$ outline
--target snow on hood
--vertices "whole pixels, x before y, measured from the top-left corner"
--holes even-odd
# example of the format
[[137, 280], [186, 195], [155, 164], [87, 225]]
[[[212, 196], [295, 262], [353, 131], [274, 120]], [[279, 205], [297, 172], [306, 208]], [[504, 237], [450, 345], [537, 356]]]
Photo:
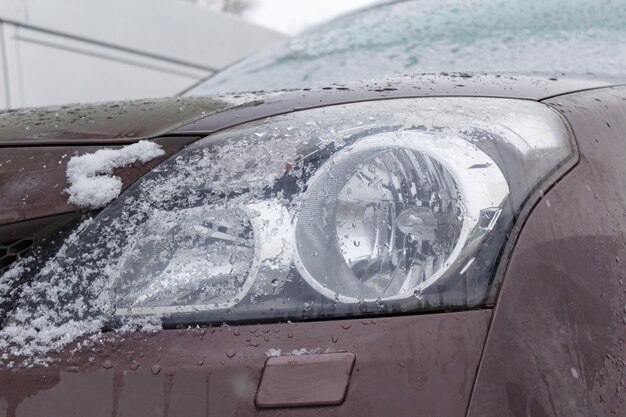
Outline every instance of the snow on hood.
[[118, 177], [111, 175], [114, 169], [129, 166], [137, 162], [145, 163], [153, 159], [164, 155], [165, 153], [159, 145], [153, 142], [144, 140], [118, 149], [102, 149], [90, 154], [85, 154], [71, 158], [67, 166], [66, 176], [70, 185], [66, 190], [69, 195], [68, 201], [72, 204], [82, 207], [92, 209], [102, 208], [117, 197], [120, 193], [122, 188], [122, 180]]

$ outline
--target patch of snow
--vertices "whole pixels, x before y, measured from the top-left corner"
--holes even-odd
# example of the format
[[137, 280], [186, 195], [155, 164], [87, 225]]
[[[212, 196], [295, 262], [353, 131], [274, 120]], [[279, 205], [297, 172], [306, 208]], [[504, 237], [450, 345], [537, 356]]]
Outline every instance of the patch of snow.
[[300, 348], [302, 349], [295, 349], [288, 353], [288, 355], [295, 356], [300, 356], [310, 354], [315, 354], [320, 353], [320, 348], [309, 350], [305, 348]]
[[113, 200], [120, 194], [122, 187], [122, 180], [118, 177], [111, 175], [114, 169], [129, 166], [137, 162], [145, 163], [166, 154], [158, 144], [145, 140], [117, 149], [102, 149], [90, 154], [85, 154], [72, 157], [67, 166], [66, 176], [70, 186], [65, 190], [69, 195], [68, 202], [81, 207], [95, 209], [103, 207]]
[[156, 333], [162, 330], [162, 317], [158, 315], [152, 316], [134, 316], [126, 317], [123, 323], [120, 327], [115, 330], [118, 333], [131, 333], [140, 331], [146, 333]]
[[22, 259], [12, 265], [10, 269], [0, 276], [0, 303], [6, 297], [10, 294], [14, 282], [19, 279], [25, 270], [26, 259]]
[[[103, 295], [103, 282], [95, 280], [87, 282], [91, 268], [76, 268], [64, 258], [70, 248], [77, 244], [80, 234], [92, 224], [92, 219], [87, 219], [68, 237], [55, 258], [50, 259], [30, 282], [23, 284], [20, 296], [20, 301], [0, 331], [0, 365], [8, 367], [24, 367], [38, 365], [47, 366], [55, 361], [51, 353], [69, 348], [74, 342], [80, 341], [71, 351], [80, 350], [102, 340], [104, 334], [100, 332], [110, 317], [106, 314], [106, 299]], [[125, 318], [115, 333], [127, 333], [138, 332], [153, 333], [162, 329], [160, 316], [136, 316]], [[26, 258], [15, 263], [0, 278], [0, 300], [10, 295], [14, 282], [29, 273], [31, 259]], [[87, 251], [78, 263], [94, 256]]]
[[[320, 348], [310, 349], [305, 348], [295, 349], [289, 352], [284, 352], [284, 354], [280, 348], [272, 348], [265, 351], [266, 357], [274, 357], [283, 355], [284, 356], [299, 356], [313, 354], [319, 354], [323, 351]], [[330, 353], [334, 352], [334, 349], [328, 348], [322, 353]]]
[[281, 349], [278, 349], [272, 348], [270, 349], [268, 349], [265, 353], [267, 358], [268, 357], [276, 357], [281, 355]]
[[78, 338], [82, 336], [98, 333], [104, 324], [100, 321], [71, 320], [61, 323], [51, 322], [49, 316], [43, 316], [26, 325], [9, 325], [2, 329], [2, 337], [0, 341], [0, 350], [4, 351], [1, 359], [7, 359], [10, 355], [16, 357], [25, 357], [29, 358], [28, 364], [43, 364], [48, 363], [46, 354], [52, 351], [57, 351], [65, 347]]

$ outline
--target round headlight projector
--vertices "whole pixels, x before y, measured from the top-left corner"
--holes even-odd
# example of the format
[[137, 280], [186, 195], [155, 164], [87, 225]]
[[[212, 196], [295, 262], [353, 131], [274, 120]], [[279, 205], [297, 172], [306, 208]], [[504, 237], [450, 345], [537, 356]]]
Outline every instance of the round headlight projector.
[[[465, 251], [473, 250], [494, 225], [508, 191], [503, 175], [489, 156], [468, 142], [454, 135], [436, 135], [415, 131], [378, 134], [362, 139], [332, 156], [308, 182], [304, 200], [296, 220], [295, 239], [297, 243], [296, 266], [303, 277], [320, 293], [343, 302], [350, 302], [398, 299], [413, 296], [462, 266], [456, 260], [467, 259]], [[485, 227], [485, 212], [491, 220]]]

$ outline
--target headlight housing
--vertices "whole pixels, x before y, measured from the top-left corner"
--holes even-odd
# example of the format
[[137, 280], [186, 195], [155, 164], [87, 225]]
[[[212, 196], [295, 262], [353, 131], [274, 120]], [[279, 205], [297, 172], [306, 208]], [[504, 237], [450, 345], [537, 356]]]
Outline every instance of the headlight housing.
[[555, 111], [539, 103], [521, 100], [453, 97], [391, 100], [350, 104], [307, 110], [250, 123], [207, 137], [175, 155], [136, 183], [85, 227], [74, 241], [68, 243], [40, 274], [39, 280], [54, 283], [69, 275], [76, 277], [74, 291], [67, 298], [81, 299], [81, 315], [98, 314], [118, 319], [136, 315], [163, 315], [165, 323], [179, 324], [342, 317], [366, 314], [399, 313], [478, 307], [493, 303], [498, 283], [497, 271], [521, 217], [535, 202], [538, 194], [574, 164], [578, 156], [568, 127]]

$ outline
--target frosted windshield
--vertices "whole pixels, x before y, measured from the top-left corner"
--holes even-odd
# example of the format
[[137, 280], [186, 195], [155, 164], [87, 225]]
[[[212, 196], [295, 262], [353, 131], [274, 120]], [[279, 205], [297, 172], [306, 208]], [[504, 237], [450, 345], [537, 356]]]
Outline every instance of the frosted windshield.
[[207, 80], [188, 93], [193, 95], [198, 94], [318, 87], [328, 84], [379, 78], [387, 76], [427, 72], [457, 71], [480, 72], [528, 72], [584, 74], [589, 73], [616, 75], [626, 73], [626, 0], [593, 0], [485, 0], [479, 1], [451, 0], [397, 2], [379, 6], [345, 16], [291, 39], [281, 46], [254, 55]]

